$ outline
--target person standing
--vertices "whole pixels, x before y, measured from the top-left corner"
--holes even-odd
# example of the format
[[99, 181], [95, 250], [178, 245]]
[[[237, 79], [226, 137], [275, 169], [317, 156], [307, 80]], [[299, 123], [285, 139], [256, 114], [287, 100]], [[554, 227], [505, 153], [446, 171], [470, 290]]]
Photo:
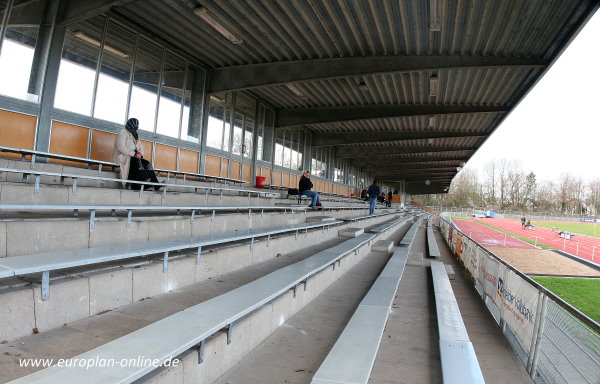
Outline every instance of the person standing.
[[375, 180], [373, 180], [373, 183], [369, 186], [368, 190], [369, 202], [369, 206], [370, 214], [373, 215], [375, 211], [377, 200], [378, 197], [380, 193], [380, 189], [377, 185]]
[[321, 208], [322, 206], [320, 202], [320, 195], [316, 192], [311, 190], [313, 186], [313, 184], [310, 179], [310, 174], [308, 171], [304, 171], [300, 179], [298, 188], [299, 196], [307, 196], [311, 198], [311, 203], [308, 207], [315, 208]]
[[522, 230], [524, 230], [525, 229], [526, 219], [527, 218], [523, 217], [521, 219]]
[[387, 201], [387, 207], [391, 207], [392, 198], [393, 196], [391, 189], [389, 192], [388, 190]]

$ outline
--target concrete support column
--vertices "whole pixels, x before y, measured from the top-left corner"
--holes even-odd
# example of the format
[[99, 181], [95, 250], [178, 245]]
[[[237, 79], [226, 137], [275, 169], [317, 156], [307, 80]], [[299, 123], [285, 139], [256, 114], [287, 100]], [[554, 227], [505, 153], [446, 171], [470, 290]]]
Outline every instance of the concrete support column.
[[208, 120], [209, 98], [205, 91], [207, 85], [208, 77], [205, 71], [200, 69], [193, 72], [193, 78], [191, 94], [190, 116], [189, 127], [187, 128], [190, 136], [196, 137], [200, 135], [200, 148], [199, 173], [205, 173], [205, 162], [203, 157], [206, 153], [206, 147]]
[[[56, 22], [61, 16], [62, 11], [61, 2], [58, 0], [53, 0], [48, 3], [44, 16], [43, 25], [40, 30], [44, 28], [43, 39], [40, 43], [45, 46], [39, 49], [39, 58], [43, 60], [42, 55], [46, 55], [45, 63], [35, 68], [36, 72], [34, 83], [34, 87], [39, 87], [39, 84], [43, 84], [40, 99], [40, 111], [36, 136], [36, 150], [45, 152], [49, 151], [51, 125], [51, 118], [54, 102], [58, 76], [62, 55], [62, 51], [66, 28], [64, 25], [57, 25]], [[30, 90], [32, 85], [30, 82]]]
[[312, 135], [307, 133], [305, 133], [304, 149], [303, 156], [303, 167], [302, 165], [303, 170], [307, 170], [312, 173], [312, 168], [311, 170], [312, 164]]

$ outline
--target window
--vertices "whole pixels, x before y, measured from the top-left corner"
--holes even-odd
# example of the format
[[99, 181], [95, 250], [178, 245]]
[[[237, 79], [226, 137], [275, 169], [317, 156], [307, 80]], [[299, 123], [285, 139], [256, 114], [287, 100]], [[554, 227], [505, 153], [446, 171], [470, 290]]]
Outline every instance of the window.
[[10, 16], [7, 22], [7, 27], [3, 41], [0, 42], [0, 94], [16, 98], [34, 102], [38, 102], [41, 89], [41, 76], [36, 76], [33, 64], [39, 28], [39, 22], [31, 26], [23, 25], [13, 20], [16, 14], [11, 12], [13, 7], [23, 3], [27, 0], [15, 0], [12, 5], [8, 2], [4, 1], [0, 2], [0, 18], [3, 18], [6, 11]]
[[93, 115], [97, 118], [117, 123], [123, 123], [127, 114], [127, 100], [131, 70], [136, 41], [136, 35], [131, 31], [114, 22], [109, 20], [109, 25], [107, 29], [104, 48], [102, 55], [102, 63], [99, 74]]
[[209, 111], [207, 131], [207, 146], [218, 149], [223, 149], [223, 142], [225, 122], [225, 101], [214, 96], [210, 97], [209, 106]]
[[275, 149], [275, 157], [274, 162], [276, 165], [283, 166], [283, 160], [284, 146], [278, 141], [282, 139], [277, 139], [278, 142], [276, 142]]
[[243, 142], [242, 141], [243, 130], [242, 129], [243, 119], [243, 115], [239, 113], [235, 113], [235, 120], [234, 125], [233, 136], [232, 153], [234, 154], [241, 155]]
[[67, 28], [57, 82], [54, 105], [57, 108], [88, 116], [91, 115], [97, 65], [100, 53], [101, 38], [106, 19], [100, 16], [82, 22], [73, 24]]
[[54, 107], [72, 112], [117, 123], [123, 123], [129, 118], [137, 118], [140, 122], [140, 129], [175, 138], [179, 138], [198, 143], [200, 136], [200, 127], [190, 127], [190, 116], [192, 101], [191, 94], [194, 75], [202, 76], [204, 74], [191, 67], [185, 59], [112, 19], [102, 16], [98, 16], [70, 25], [67, 29], [63, 46], [62, 58], [59, 70]]
[[182, 115], [183, 99], [186, 64], [183, 59], [166, 50], [162, 73], [158, 78], [161, 84], [159, 105], [156, 132], [170, 137], [179, 138], [179, 131]]
[[144, 37], [140, 37], [136, 56], [132, 90], [130, 103], [129, 118], [137, 118], [140, 123], [140, 129], [148, 131], [154, 131], [155, 120], [158, 97], [158, 87], [160, 79], [161, 67], [163, 52], [162, 48]]

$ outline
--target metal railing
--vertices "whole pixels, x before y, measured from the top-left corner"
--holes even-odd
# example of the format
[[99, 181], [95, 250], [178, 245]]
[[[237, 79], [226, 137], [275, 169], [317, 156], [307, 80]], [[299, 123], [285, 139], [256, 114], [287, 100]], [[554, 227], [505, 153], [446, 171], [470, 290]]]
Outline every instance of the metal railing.
[[475, 286], [484, 301], [523, 363], [531, 377], [537, 383], [600, 383], [600, 325], [592, 319], [482, 246], [457, 228], [453, 223], [441, 217], [440, 226], [450, 248], [461, 261], [475, 279]]

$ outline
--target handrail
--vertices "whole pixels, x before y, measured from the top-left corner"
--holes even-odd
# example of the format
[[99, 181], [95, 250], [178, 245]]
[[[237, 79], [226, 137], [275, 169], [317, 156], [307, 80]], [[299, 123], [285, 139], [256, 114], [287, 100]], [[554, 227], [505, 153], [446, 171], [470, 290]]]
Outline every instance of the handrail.
[[[7, 152], [21, 154], [23, 158], [26, 154], [32, 156], [31, 164], [31, 168], [33, 168], [35, 161], [35, 157], [37, 156], [84, 163], [89, 165], [94, 164], [99, 165], [99, 174], [101, 174], [102, 166], [109, 166], [114, 168], [119, 167], [119, 164], [111, 162], [104, 161], [73, 156], [39, 151], [27, 149], [0, 146], [0, 152]], [[248, 182], [242, 180], [231, 178], [203, 174], [172, 170], [159, 169], [155, 169], [156, 172], [171, 173], [194, 176], [200, 178], [221, 180], [230, 181], [235, 183], [244, 184]]]

